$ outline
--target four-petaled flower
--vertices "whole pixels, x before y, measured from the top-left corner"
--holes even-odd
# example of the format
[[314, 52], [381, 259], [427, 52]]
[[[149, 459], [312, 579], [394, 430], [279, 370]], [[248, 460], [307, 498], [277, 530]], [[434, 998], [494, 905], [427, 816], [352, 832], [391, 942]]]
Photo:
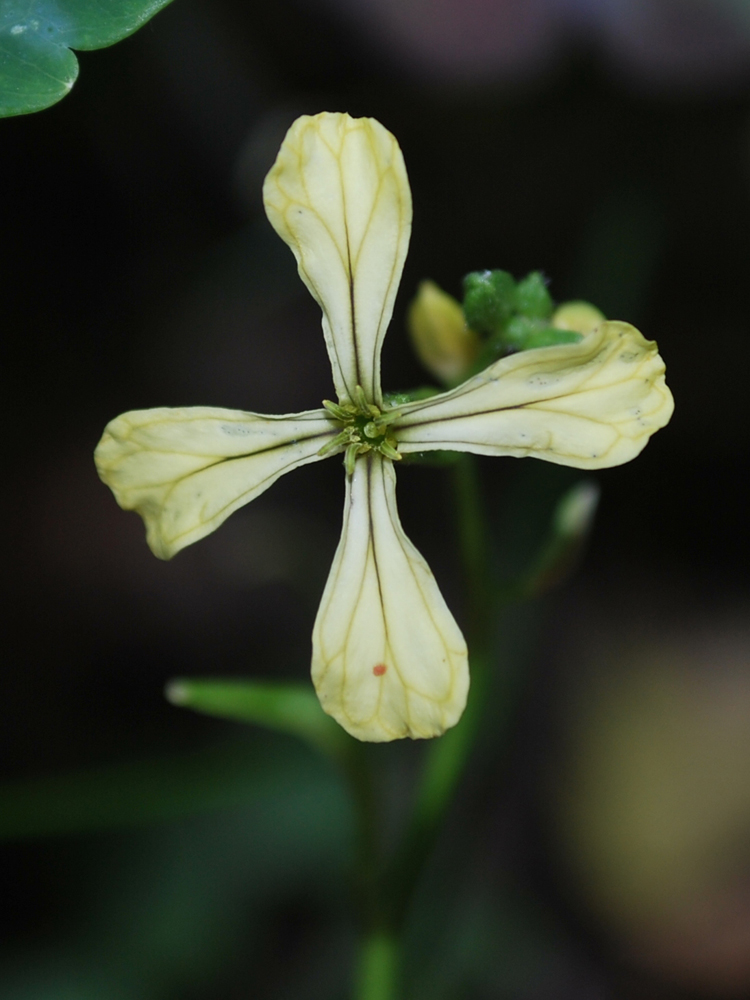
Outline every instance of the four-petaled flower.
[[536, 349], [502, 358], [451, 391], [396, 407], [385, 404], [380, 385], [380, 354], [406, 255], [411, 225], [411, 195], [401, 151], [394, 137], [376, 120], [326, 113], [298, 119], [290, 129], [264, 185], [265, 208], [272, 225], [295, 253], [301, 278], [319, 304], [338, 402], [302, 413], [274, 416], [208, 407], [152, 409], [127, 413], [110, 422], [96, 451], [97, 468], [123, 508], [137, 510], [146, 522], [148, 543], [156, 556], [167, 558], [213, 531], [235, 510], [255, 498], [284, 473], [337, 452], [345, 454], [346, 494], [342, 534], [313, 629], [312, 677], [323, 708], [354, 736], [369, 741], [434, 737], [459, 720], [466, 701], [469, 679], [466, 643], [425, 561], [403, 532], [396, 506], [394, 460], [411, 453], [454, 449], [486, 455], [530, 456], [585, 469], [613, 466], [632, 459], [670, 418], [673, 406], [656, 346], [625, 322], [605, 322], [577, 343]]

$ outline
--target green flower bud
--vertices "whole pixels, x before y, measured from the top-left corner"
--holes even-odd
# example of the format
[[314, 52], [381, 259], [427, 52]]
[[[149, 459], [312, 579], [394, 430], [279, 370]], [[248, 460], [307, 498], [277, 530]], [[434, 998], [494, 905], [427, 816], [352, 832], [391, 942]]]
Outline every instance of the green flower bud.
[[596, 307], [585, 301], [576, 300], [561, 304], [554, 313], [551, 320], [551, 325], [557, 329], [575, 331], [583, 335], [587, 335], [602, 324], [606, 318]]
[[528, 350], [536, 348], [560, 345], [560, 344], [575, 343], [582, 339], [581, 334], [574, 331], [562, 330], [545, 325], [531, 332], [527, 338], [523, 349]]
[[507, 272], [500, 270], [473, 272], [465, 276], [463, 283], [464, 289], [463, 311], [469, 326], [480, 333], [492, 335], [498, 333], [516, 309], [516, 285], [512, 276]]
[[410, 305], [407, 316], [407, 325], [416, 354], [427, 370], [441, 383], [452, 384], [459, 382], [467, 374], [478, 356], [480, 343], [477, 333], [468, 327], [460, 304], [431, 281], [423, 281], [418, 288], [417, 295]]
[[575, 331], [553, 328], [548, 322], [519, 315], [510, 320], [503, 336], [503, 344], [509, 349], [516, 351], [521, 351], [567, 343], [573, 343], [581, 340], [581, 335]]
[[508, 323], [502, 335], [502, 346], [508, 349], [519, 351], [527, 349], [527, 343], [529, 339], [540, 327], [540, 323], [525, 316], [515, 315]]
[[546, 283], [541, 273], [537, 271], [531, 273], [525, 278], [518, 282], [516, 289], [516, 308], [519, 314], [534, 319], [547, 320], [553, 314], [554, 305], [547, 289]]

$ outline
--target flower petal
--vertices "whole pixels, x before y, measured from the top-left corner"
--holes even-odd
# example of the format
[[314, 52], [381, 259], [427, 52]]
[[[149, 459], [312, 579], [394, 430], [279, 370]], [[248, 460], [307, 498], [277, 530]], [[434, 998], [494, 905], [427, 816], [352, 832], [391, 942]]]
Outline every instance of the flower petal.
[[406, 256], [411, 227], [411, 195], [402, 155], [396, 139], [375, 119], [354, 119], [345, 114], [326, 113], [298, 118], [288, 132], [263, 188], [265, 208], [272, 225], [294, 252], [301, 278], [323, 310], [323, 328], [339, 399], [353, 400], [355, 387], [360, 384], [369, 400], [380, 403], [380, 352]]
[[127, 412], [109, 423], [94, 455], [100, 476], [113, 491], [121, 508], [137, 510], [146, 522], [148, 544], [156, 556], [165, 559], [215, 530], [230, 514], [259, 495], [285, 473], [297, 467], [318, 460], [320, 448], [334, 437], [338, 428], [323, 410], [272, 417], [220, 408], [196, 407], [188, 408], [161, 408]]
[[600, 468], [618, 465], [633, 459], [645, 446], [651, 434], [667, 424], [673, 412], [673, 400], [664, 378], [665, 367], [654, 342], [648, 341], [630, 324], [609, 320], [577, 343], [525, 351], [499, 360], [452, 391], [400, 408], [403, 414], [393, 425], [401, 454], [431, 450], [460, 450], [489, 455], [532, 456], [552, 462], [580, 468]]
[[350, 734], [361, 740], [380, 742], [404, 737], [429, 738], [440, 734], [459, 720], [465, 705], [469, 683], [467, 652], [464, 638], [445, 603], [427, 563], [403, 532], [396, 507], [393, 463], [374, 452], [358, 458], [353, 475], [348, 478], [343, 530], [313, 630], [312, 677], [322, 705]]

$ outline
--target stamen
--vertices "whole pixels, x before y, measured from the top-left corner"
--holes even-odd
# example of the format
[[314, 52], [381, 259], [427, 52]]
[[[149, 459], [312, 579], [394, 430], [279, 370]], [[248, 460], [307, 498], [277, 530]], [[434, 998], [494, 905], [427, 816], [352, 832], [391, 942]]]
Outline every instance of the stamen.
[[401, 411], [392, 408], [386, 413], [382, 413], [378, 407], [368, 401], [363, 388], [358, 385], [354, 390], [352, 402], [346, 401], [338, 403], [328, 400], [323, 400], [323, 405], [328, 413], [343, 425], [339, 433], [320, 448], [317, 454], [323, 457], [341, 448], [345, 449], [344, 464], [348, 475], [353, 474], [356, 458], [374, 449], [393, 461], [398, 461], [402, 457], [397, 450], [395, 438], [388, 433], [388, 426], [401, 415]]
[[349, 476], [353, 475], [357, 456], [360, 452], [361, 446], [356, 443], [352, 443], [346, 448], [344, 464], [346, 472]]
[[371, 415], [370, 410], [370, 404], [369, 404], [363, 389], [361, 386], [357, 385], [354, 392], [355, 402], [358, 407], [360, 412], [364, 415]]
[[352, 435], [351, 428], [346, 428], [319, 449], [317, 454], [322, 457], [337, 449], [342, 445], [351, 441]]
[[381, 428], [387, 426], [395, 420], [402, 416], [402, 412], [399, 410], [390, 410], [385, 412], [374, 418], [375, 427]]
[[327, 411], [333, 415], [336, 419], [344, 421], [350, 418], [352, 414], [342, 406], [329, 400], [323, 400], [322, 404]]
[[390, 442], [385, 438], [378, 446], [378, 450], [386, 457], [394, 461], [398, 461], [402, 459], [402, 456]]

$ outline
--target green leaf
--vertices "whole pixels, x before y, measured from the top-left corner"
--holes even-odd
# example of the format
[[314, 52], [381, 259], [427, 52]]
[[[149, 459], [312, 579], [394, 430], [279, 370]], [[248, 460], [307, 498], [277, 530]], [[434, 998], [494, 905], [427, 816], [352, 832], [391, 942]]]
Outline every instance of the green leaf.
[[41, 110], [54, 104], [65, 96], [73, 86], [78, 74], [78, 62], [71, 49], [92, 50], [108, 46], [132, 34], [172, 0], [1, 0], [0, 5], [0, 116], [9, 116]]
[[[268, 796], [280, 781], [288, 781], [290, 772], [313, 765], [315, 758], [308, 753], [309, 766], [300, 754], [281, 761], [278, 746], [266, 747], [261, 740], [244, 740], [187, 753], [42, 777], [17, 779], [0, 783], [0, 840], [47, 836], [150, 825], [200, 813], [235, 808]], [[283, 766], [287, 770], [280, 776], [277, 769]]]
[[353, 741], [335, 721], [323, 711], [310, 686], [292, 683], [273, 683], [238, 680], [175, 679], [166, 688], [166, 696], [173, 704], [207, 714], [258, 725], [298, 737], [326, 755], [341, 760], [350, 754]]

